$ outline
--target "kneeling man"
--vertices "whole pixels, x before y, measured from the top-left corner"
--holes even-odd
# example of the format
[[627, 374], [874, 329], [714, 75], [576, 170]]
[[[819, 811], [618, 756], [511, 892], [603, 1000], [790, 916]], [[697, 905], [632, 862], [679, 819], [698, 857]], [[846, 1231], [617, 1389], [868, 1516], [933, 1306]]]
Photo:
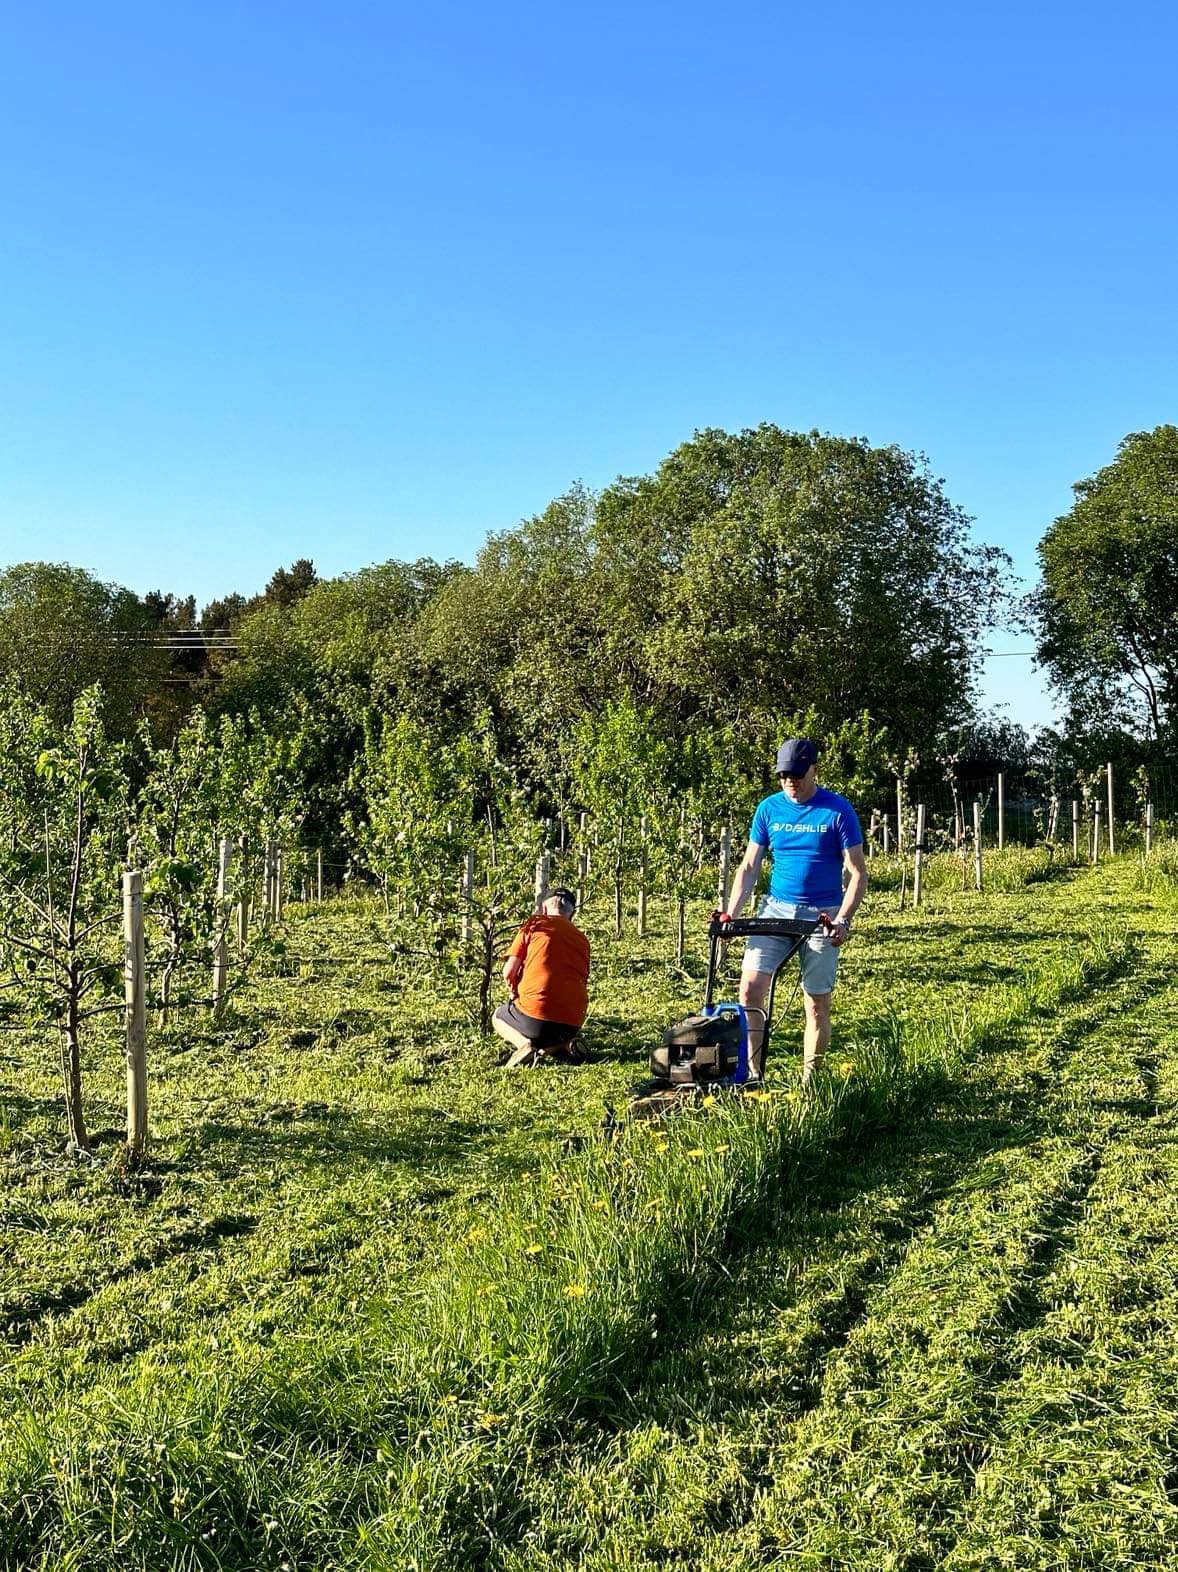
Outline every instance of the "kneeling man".
[[513, 997], [495, 1011], [492, 1021], [495, 1032], [516, 1049], [507, 1062], [509, 1068], [527, 1065], [544, 1053], [565, 1058], [586, 1017], [590, 951], [586, 936], [571, 922], [577, 905], [572, 890], [559, 886], [546, 894], [539, 912], [524, 923], [512, 944], [503, 969], [503, 979]]

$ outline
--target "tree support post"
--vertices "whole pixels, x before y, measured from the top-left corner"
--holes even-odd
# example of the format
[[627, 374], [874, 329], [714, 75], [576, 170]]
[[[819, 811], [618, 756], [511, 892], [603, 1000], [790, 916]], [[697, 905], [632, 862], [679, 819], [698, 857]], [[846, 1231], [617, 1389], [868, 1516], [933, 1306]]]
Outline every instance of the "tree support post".
[[919, 803], [916, 809], [916, 825], [914, 859], [913, 898], [913, 909], [920, 908], [922, 893], [922, 862], [924, 850], [925, 814], [925, 804]]
[[1110, 856], [1115, 854], [1115, 822], [1114, 799], [1114, 779], [1113, 764], [1109, 761], [1106, 766], [1107, 782], [1108, 826], [1107, 825], [1108, 848]]
[[1003, 850], [1005, 843], [1005, 776], [1003, 772], [999, 772], [997, 776], [997, 827], [998, 849]]
[[975, 888], [979, 893], [983, 890], [982, 818], [981, 810], [982, 806], [980, 799], [975, 798], [973, 805], [973, 825], [975, 876]]
[[220, 838], [219, 849], [217, 892], [218, 922], [213, 957], [212, 996], [212, 1012], [215, 1019], [219, 1016], [223, 1008], [228, 982], [228, 970], [229, 878], [232, 850], [229, 838]]
[[147, 1145], [146, 1010], [143, 911], [143, 876], [141, 871], [128, 871], [123, 874], [123, 908], [125, 1035], [128, 1122], [127, 1127], [127, 1150], [134, 1157], [141, 1157]]

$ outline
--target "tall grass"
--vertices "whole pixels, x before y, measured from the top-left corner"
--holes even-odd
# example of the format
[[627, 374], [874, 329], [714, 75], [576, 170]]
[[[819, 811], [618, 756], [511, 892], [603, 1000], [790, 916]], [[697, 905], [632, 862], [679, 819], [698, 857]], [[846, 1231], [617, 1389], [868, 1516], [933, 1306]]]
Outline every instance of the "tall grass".
[[1016, 985], [990, 990], [970, 1009], [932, 1011], [916, 1024], [885, 1012], [865, 1029], [853, 1063], [840, 1057], [811, 1097], [796, 1091], [718, 1097], [661, 1125], [630, 1125], [615, 1142], [573, 1152], [546, 1170], [489, 1195], [474, 1226], [451, 1240], [449, 1254], [407, 1292], [369, 1268], [325, 1294], [317, 1315], [264, 1347], [217, 1348], [197, 1329], [183, 1370], [142, 1363], [74, 1396], [67, 1375], [56, 1402], [31, 1410], [6, 1438], [0, 1463], [1, 1539], [8, 1568], [350, 1567], [439, 1569], [479, 1564], [496, 1538], [525, 1531], [513, 1478], [537, 1466], [555, 1439], [618, 1408], [656, 1349], [726, 1271], [732, 1252], [772, 1229], [781, 1200], [835, 1146], [890, 1127], [915, 1105], [946, 1092], [963, 1062], [1034, 1010], [1052, 1007], [1125, 960], [1122, 939], [1098, 934], [1090, 944]]

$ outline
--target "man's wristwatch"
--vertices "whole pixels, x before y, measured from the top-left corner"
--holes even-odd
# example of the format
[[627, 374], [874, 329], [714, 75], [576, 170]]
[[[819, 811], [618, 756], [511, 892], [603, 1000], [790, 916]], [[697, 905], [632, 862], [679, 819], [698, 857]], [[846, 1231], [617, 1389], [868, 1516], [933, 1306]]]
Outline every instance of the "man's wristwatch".
[[852, 920], [848, 917], [836, 917], [831, 924], [833, 926], [842, 926], [849, 934], [852, 927]]

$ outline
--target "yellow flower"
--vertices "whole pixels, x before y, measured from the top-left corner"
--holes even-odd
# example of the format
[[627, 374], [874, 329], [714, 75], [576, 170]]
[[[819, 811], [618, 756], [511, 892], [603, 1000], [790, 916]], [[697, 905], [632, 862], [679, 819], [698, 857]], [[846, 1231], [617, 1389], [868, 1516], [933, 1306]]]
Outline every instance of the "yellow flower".
[[717, 1102], [717, 1099], [715, 1095], [709, 1094], [702, 1099], [702, 1106], [705, 1108], [709, 1108], [715, 1106]]
[[472, 1227], [467, 1233], [465, 1237], [468, 1242], [475, 1243], [486, 1237], [486, 1229], [479, 1227]]
[[845, 1080], [853, 1074], [854, 1068], [854, 1063], [849, 1061], [839, 1066], [840, 1073]]
[[604, 1212], [608, 1210], [608, 1203], [604, 1200], [598, 1200], [592, 1203], [594, 1209]]
[[442, 1402], [447, 1405], [454, 1405], [458, 1403], [458, 1398], [456, 1394], [451, 1393], [443, 1395]]
[[719, 1154], [728, 1152], [731, 1147], [727, 1144], [721, 1144], [713, 1148], [714, 1153]]
[[479, 1415], [479, 1424], [486, 1428], [490, 1428], [502, 1422], [506, 1417], [506, 1415], [487, 1411]]
[[669, 1148], [669, 1143], [665, 1138], [656, 1144], [655, 1148], [656, 1152], [666, 1152]]
[[585, 1284], [581, 1283], [574, 1283], [567, 1286], [565, 1290], [566, 1297], [575, 1298], [581, 1298], [586, 1296], [588, 1290]]
[[542, 1244], [536, 1243], [529, 1246], [525, 1249], [524, 1253], [531, 1256], [541, 1253], [544, 1248]]
[[703, 1158], [706, 1154], [705, 1149], [697, 1147], [689, 1150], [686, 1154], [688, 1157], [695, 1158]]

